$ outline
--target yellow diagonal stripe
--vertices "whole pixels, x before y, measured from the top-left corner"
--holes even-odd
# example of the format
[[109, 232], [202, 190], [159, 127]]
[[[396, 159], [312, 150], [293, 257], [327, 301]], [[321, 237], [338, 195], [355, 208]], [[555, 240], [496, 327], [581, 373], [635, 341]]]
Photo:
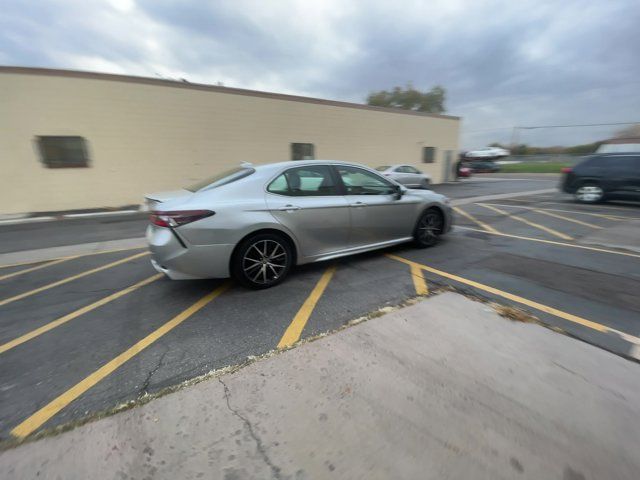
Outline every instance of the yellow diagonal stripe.
[[164, 276], [163, 274], [156, 274], [144, 280], [86, 306], [46, 324], [0, 346], [0, 354], [5, 352], [17, 346], [41, 335], [80, 316], [136, 290], [146, 285], [155, 281]]
[[44, 263], [43, 264], [28, 268], [0, 276], [0, 281], [31, 272], [47, 267], [51, 266], [73, 259], [78, 257], [67, 257], [55, 260]]
[[603, 227], [572, 218], [562, 215], [548, 211], [534, 208], [532, 211], [545, 215], [560, 219], [577, 224], [591, 228], [596, 229], [603, 229]]
[[504, 210], [498, 208], [491, 205], [478, 203], [480, 205], [484, 207], [492, 210], [508, 217], [526, 224], [535, 228], [539, 229], [559, 238], [566, 240], [573, 240], [572, 237], [553, 229], [528, 220], [522, 217], [515, 215], [509, 213]]
[[323, 274], [312, 291], [299, 310], [276, 347], [280, 349], [293, 345], [300, 337], [305, 326], [317, 303], [330, 281], [336, 270], [336, 266], [330, 266]]
[[464, 216], [465, 217], [478, 225], [485, 230], [492, 233], [497, 233], [496, 229], [483, 222], [482, 222], [469, 213], [458, 207], [453, 207], [454, 211], [459, 214]]
[[32, 433], [69, 404], [95, 385], [122, 365], [196, 313], [221, 294], [229, 287], [229, 283], [225, 283], [201, 299], [119, 355], [107, 363], [26, 419], [12, 430], [11, 434], [19, 438], [24, 438]]
[[0, 301], [0, 306], [16, 301], [41, 292], [67, 283], [84, 277], [116, 266], [144, 256], [149, 255], [149, 252], [142, 252], [108, 264], [89, 270], [80, 273], [43, 286]]
[[550, 314], [604, 333], [611, 330], [607, 327], [598, 323], [554, 308], [504, 291], [498, 289], [490, 286], [449, 273], [391, 254], [386, 254], [386, 257], [402, 262], [411, 266], [415, 266], [438, 275], [473, 287], [487, 292]]

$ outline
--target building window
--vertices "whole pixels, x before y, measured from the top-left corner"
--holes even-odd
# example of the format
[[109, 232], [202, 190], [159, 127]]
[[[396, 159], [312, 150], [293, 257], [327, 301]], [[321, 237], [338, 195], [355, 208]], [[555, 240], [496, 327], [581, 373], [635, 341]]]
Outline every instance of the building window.
[[81, 168], [89, 166], [88, 149], [84, 138], [77, 136], [38, 136], [37, 141], [42, 163], [48, 168]]
[[423, 147], [423, 155], [422, 162], [425, 163], [434, 163], [435, 159], [435, 151], [436, 151], [435, 147]]
[[308, 143], [291, 143], [291, 156], [292, 160], [309, 160], [315, 158], [314, 151], [314, 144]]

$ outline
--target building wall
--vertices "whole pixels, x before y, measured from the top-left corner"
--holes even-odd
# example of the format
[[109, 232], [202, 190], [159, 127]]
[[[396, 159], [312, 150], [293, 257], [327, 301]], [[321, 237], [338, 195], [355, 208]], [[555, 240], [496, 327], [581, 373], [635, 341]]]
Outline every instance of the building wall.
[[[316, 158], [352, 161], [374, 166], [383, 164], [409, 163], [432, 175], [434, 182], [442, 181], [444, 151], [452, 151], [454, 160], [458, 145], [459, 121], [456, 117], [428, 116], [342, 106], [326, 103], [289, 100], [284, 97], [226, 93], [223, 88], [204, 89], [173, 82], [144, 83], [97, 76], [49, 75], [8, 72], [0, 69], [0, 157], [3, 183], [0, 192], [0, 213], [12, 213], [120, 206], [141, 203], [144, 193], [176, 189], [244, 161], [260, 164], [290, 159], [290, 143], [314, 143]], [[91, 168], [46, 168], [41, 162], [34, 138], [40, 135], [71, 135], [85, 137], [89, 149]], [[421, 164], [423, 146], [437, 147], [436, 164]]]

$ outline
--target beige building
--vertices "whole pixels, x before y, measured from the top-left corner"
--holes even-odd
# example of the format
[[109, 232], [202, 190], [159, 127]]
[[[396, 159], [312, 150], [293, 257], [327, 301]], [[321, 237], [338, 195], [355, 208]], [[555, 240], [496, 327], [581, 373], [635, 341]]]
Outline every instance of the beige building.
[[333, 101], [158, 79], [57, 70], [10, 67], [0, 67], [0, 158], [2, 177], [0, 192], [0, 214], [122, 206], [142, 203], [143, 194], [155, 191], [176, 189], [244, 161], [260, 164], [300, 158], [335, 159], [357, 162], [373, 166], [398, 163], [410, 164], [430, 174], [435, 183], [443, 181], [452, 172], [458, 146], [459, 118]]

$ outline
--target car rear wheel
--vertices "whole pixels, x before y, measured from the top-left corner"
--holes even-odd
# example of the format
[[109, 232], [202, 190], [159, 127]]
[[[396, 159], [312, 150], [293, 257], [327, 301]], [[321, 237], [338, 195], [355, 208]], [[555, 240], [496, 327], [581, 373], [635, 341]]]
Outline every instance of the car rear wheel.
[[604, 192], [602, 188], [598, 185], [593, 183], [587, 183], [578, 187], [574, 195], [577, 201], [583, 203], [596, 203], [600, 201], [604, 198]]
[[423, 212], [418, 221], [414, 231], [414, 243], [419, 248], [424, 248], [432, 246], [436, 244], [443, 229], [444, 221], [442, 214], [436, 208], [431, 208]]
[[247, 287], [255, 289], [262, 289], [272, 287], [283, 281], [293, 264], [293, 251], [288, 241], [281, 235], [269, 233], [264, 233], [251, 236], [243, 241], [235, 253], [232, 263], [232, 275], [238, 282]]

